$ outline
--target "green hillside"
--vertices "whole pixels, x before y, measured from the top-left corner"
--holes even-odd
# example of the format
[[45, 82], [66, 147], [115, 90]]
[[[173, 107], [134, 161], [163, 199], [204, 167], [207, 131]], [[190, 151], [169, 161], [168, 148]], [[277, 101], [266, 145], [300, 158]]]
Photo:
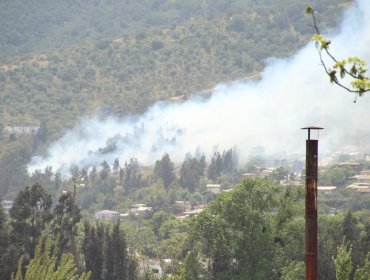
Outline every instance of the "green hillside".
[[[168, 100], [172, 97], [186, 96], [213, 88], [216, 84], [250, 77], [262, 70], [268, 57], [287, 57], [308, 42], [311, 34], [310, 19], [304, 16], [306, 1], [287, 0], [275, 1], [268, 0], [200, 1], [128, 1], [122, 2], [108, 1], [17, 1], [1, 1], [0, 6], [0, 55], [0, 121], [0, 194], [6, 194], [8, 189], [15, 191], [25, 184], [27, 177], [25, 165], [32, 155], [43, 153], [50, 142], [63, 135], [65, 128], [73, 127], [79, 119], [97, 114], [124, 116], [131, 113], [141, 113], [157, 100]], [[351, 1], [315, 1], [314, 7], [319, 11], [318, 18], [323, 29], [335, 27], [343, 10]], [[36, 135], [17, 136], [9, 129], [41, 125]], [[9, 40], [17, 36], [23, 40]]]
[[[127, 1], [127, 5], [104, 1], [88, 1], [82, 4], [68, 1], [50, 2], [45, 6], [36, 1], [33, 7], [35, 14], [29, 12], [21, 16], [27, 21], [13, 22], [10, 29], [2, 24], [2, 39], [19, 34], [26, 41], [17, 47], [12, 40], [0, 41], [4, 63], [0, 67], [0, 115], [3, 125], [39, 125], [42, 120], [48, 125], [51, 138], [57, 137], [61, 128], [73, 126], [78, 118], [99, 112], [122, 115], [132, 112], [141, 112], [157, 100], [189, 94], [211, 88], [216, 84], [250, 76], [263, 69], [265, 60], [269, 57], [287, 57], [308, 41], [312, 31], [309, 25], [309, 19], [304, 16], [305, 1], [264, 1]], [[317, 3], [322, 26], [334, 26], [343, 8], [348, 1], [328, 1]], [[21, 13], [27, 5], [22, 5], [22, 1], [14, 1], [3, 4], [4, 22], [13, 13]], [[29, 50], [34, 52], [20, 58], [8, 59], [16, 54], [26, 54]], [[69, 29], [80, 30], [73, 36]], [[118, 25], [123, 19], [128, 24]], [[23, 49], [24, 44], [34, 49]], [[122, 16], [115, 15], [121, 10]], [[56, 10], [61, 17], [55, 16]], [[67, 3], [72, 5], [69, 9]]]
[[[33, 0], [5, 0], [0, 2], [0, 44], [1, 48], [0, 61], [7, 61], [13, 57], [41, 51], [52, 48], [59, 48], [112, 37], [136, 33], [143, 31], [149, 32], [165, 26], [171, 26], [178, 25], [193, 19], [214, 19], [220, 14], [234, 15], [246, 11], [265, 10], [271, 8], [271, 10], [290, 11], [286, 18], [289, 22], [293, 13], [297, 17], [301, 17], [302, 5], [307, 3], [303, 1], [285, 0], [274, 1], [268, 0], [200, 0], [177, 1], [171, 0], [145, 0], [129, 1], [95, 0], [75, 1], [67, 0], [63, 1], [51, 0], [47, 1]], [[325, 0], [327, 1], [313, 1], [318, 10], [328, 14], [332, 7], [344, 1]]]

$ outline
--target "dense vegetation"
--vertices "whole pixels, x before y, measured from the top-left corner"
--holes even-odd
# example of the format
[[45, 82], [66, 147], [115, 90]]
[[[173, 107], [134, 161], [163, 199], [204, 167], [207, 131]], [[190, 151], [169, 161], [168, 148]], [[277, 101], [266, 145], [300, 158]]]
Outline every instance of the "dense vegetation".
[[[262, 70], [266, 58], [273, 56], [288, 56], [308, 41], [311, 33], [309, 18], [304, 17], [305, 1], [168, 1], [128, 1], [124, 2], [104, 1], [48, 1], [47, 6], [39, 1], [18, 1], [1, 1], [0, 12], [2, 20], [0, 42], [1, 51], [0, 82], [0, 194], [14, 196], [20, 186], [26, 185], [24, 179], [26, 175], [24, 167], [32, 155], [44, 153], [48, 144], [63, 134], [65, 128], [70, 128], [81, 118], [97, 114], [125, 116], [131, 113], [140, 113], [156, 101], [203, 91], [212, 88], [215, 84], [252, 76]], [[320, 13], [319, 18], [322, 29], [336, 24], [343, 9], [350, 1], [315, 1], [315, 7]], [[41, 126], [35, 136], [16, 136], [6, 128], [23, 126]]]
[[[145, 30], [149, 32], [170, 26], [181, 24], [190, 20], [203, 18], [207, 19], [214, 18], [221, 14], [226, 14], [230, 15], [257, 10], [265, 14], [273, 12], [280, 14], [285, 18], [284, 24], [290, 25], [291, 15], [295, 16], [294, 22], [301, 17], [302, 7], [305, 3], [301, 1], [283, 0], [277, 1], [265, 0], [231, 1], [219, 0], [215, 1], [205, 0], [174, 1], [166, 0], [152, 1], [144, 0], [119, 2], [107, 0], [101, 1], [59, 1], [51, 0], [46, 3], [35, 0], [29, 1], [18, 0], [14, 1], [1, 1], [0, 6], [0, 14], [2, 21], [0, 28], [1, 37], [0, 42], [2, 49], [0, 56], [0, 61], [6, 61], [15, 56], [22, 56], [29, 53], [42, 51], [47, 49], [64, 47], [122, 35], [138, 33]], [[313, 1], [317, 10], [328, 14], [336, 9], [338, 2], [328, 0], [324, 1]]]
[[[38, 2], [21, 5], [22, 1], [5, 1], [1, 3], [2, 22], [1, 41], [3, 64], [0, 68], [0, 113], [2, 125], [23, 125], [47, 123], [54, 139], [62, 128], [72, 126], [79, 117], [94, 114], [99, 110], [105, 113], [123, 115], [133, 112], [140, 112], [157, 100], [185, 94], [186, 95], [208, 89], [219, 83], [247, 77], [263, 69], [264, 61], [269, 57], [286, 57], [308, 41], [311, 31], [309, 19], [304, 16], [304, 1], [285, 1], [157, 1], [150, 4], [145, 1], [129, 1], [119, 4], [112, 1], [88, 1], [83, 3], [52, 1], [43, 6]], [[337, 1], [318, 1], [317, 8], [322, 14], [322, 26], [334, 26], [343, 8]], [[22, 46], [34, 48], [32, 53], [23, 50]], [[22, 57], [15, 58], [10, 52], [21, 53]]]
[[[110, 197], [107, 186], [101, 182], [96, 186], [92, 184], [78, 191], [78, 203], [74, 207], [73, 194], [69, 192], [60, 195], [53, 210], [51, 196], [39, 185], [34, 185], [19, 192], [8, 217], [0, 210], [0, 279], [9, 279], [11, 272], [22, 273], [22, 266], [27, 268], [26, 279], [37, 279], [32, 277], [43, 266], [47, 275], [58, 275], [64, 271], [76, 275], [77, 271], [91, 273], [91, 279], [153, 279], [153, 273], [145, 264], [154, 258], [159, 259], [166, 275], [164, 279], [304, 279], [304, 229], [303, 206], [304, 194], [302, 186], [282, 186], [275, 182], [276, 174], [268, 180], [260, 178], [244, 180], [234, 186], [233, 190], [208, 198], [212, 200], [200, 215], [178, 220], [174, 214], [184, 211], [171, 200], [184, 198], [188, 195], [185, 187], [176, 186], [177, 177], [166, 189], [160, 176], [164, 173], [157, 172], [158, 180], [149, 187], [128, 191], [126, 196], [141, 202], [151, 199], [155, 209], [140, 215], [131, 214], [118, 223], [81, 220], [80, 209], [85, 203], [90, 191], [99, 188], [104, 192], [98, 194], [98, 200]], [[336, 208], [337, 214], [322, 213], [319, 217], [319, 279], [367, 279], [370, 272], [369, 267], [370, 238], [369, 197], [363, 197], [362, 210], [354, 211], [350, 210], [361, 196], [352, 191], [343, 190], [330, 194], [349, 203]], [[320, 195], [320, 208], [331, 201]], [[113, 172], [99, 172], [97, 176], [118, 176]], [[168, 163], [168, 157], [164, 156], [158, 164]], [[204, 187], [198, 186], [192, 193], [197, 194]], [[347, 278], [335, 276], [342, 273], [353, 276]], [[124, 197], [116, 194], [116, 200]], [[224, 169], [222, 175], [229, 174]], [[200, 203], [196, 199], [191, 203]]]

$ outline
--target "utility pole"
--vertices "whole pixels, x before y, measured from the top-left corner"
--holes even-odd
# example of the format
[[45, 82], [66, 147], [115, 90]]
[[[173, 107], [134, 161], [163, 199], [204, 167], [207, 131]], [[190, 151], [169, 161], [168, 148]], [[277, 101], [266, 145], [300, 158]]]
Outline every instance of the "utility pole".
[[308, 130], [308, 138], [306, 141], [306, 174], [305, 185], [306, 189], [305, 202], [305, 249], [306, 271], [306, 280], [318, 280], [318, 261], [317, 230], [317, 197], [318, 151], [318, 140], [311, 140], [311, 130], [321, 130], [321, 127], [310, 126], [302, 128], [303, 129]]

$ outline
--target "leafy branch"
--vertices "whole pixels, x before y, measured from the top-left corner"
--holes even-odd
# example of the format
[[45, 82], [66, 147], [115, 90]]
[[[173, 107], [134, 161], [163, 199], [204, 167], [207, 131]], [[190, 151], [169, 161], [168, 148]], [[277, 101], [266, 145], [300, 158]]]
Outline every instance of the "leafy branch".
[[[341, 60], [336, 59], [334, 55], [329, 51], [329, 47], [331, 43], [331, 41], [325, 38], [320, 32], [319, 27], [317, 23], [316, 12], [310, 5], [307, 5], [306, 10], [306, 14], [311, 15], [313, 22], [313, 27], [316, 33], [311, 38], [315, 43], [316, 48], [318, 52], [321, 63], [326, 73], [330, 77], [330, 82], [335, 84], [343, 88], [349, 92], [355, 93], [356, 95], [354, 102], [356, 102], [357, 96], [363, 96], [364, 93], [370, 91], [370, 79], [367, 73], [366, 62], [358, 57], [348, 57], [347, 59]], [[324, 62], [323, 55], [325, 55], [331, 59], [334, 64], [330, 67]], [[343, 80], [348, 75], [351, 79], [350, 86], [345, 84]]]

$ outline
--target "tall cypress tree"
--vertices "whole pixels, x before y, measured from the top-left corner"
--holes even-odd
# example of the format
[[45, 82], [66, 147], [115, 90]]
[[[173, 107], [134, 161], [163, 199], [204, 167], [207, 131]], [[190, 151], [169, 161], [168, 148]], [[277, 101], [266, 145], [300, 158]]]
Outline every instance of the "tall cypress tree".
[[85, 228], [85, 236], [83, 244], [83, 251], [85, 258], [85, 269], [92, 272], [92, 280], [133, 280], [138, 279], [137, 267], [137, 263], [134, 257], [129, 257], [126, 240], [124, 232], [120, 228], [119, 223], [115, 224], [112, 228], [105, 224], [96, 224], [96, 226], [90, 224], [87, 222], [84, 224]]
[[[8, 262], [7, 253], [9, 238], [9, 232], [7, 226], [5, 213], [4, 213], [2, 205], [0, 203], [0, 279], [7, 279], [7, 277], [9, 277], [11, 271], [7, 269], [7, 267], [6, 263]], [[1, 197], [0, 200], [1, 202]]]
[[119, 223], [114, 225], [111, 233], [107, 237], [107, 244], [106, 259], [107, 269], [106, 280], [125, 280], [129, 278], [127, 276], [128, 268], [127, 247], [125, 238], [119, 227]]
[[51, 204], [52, 203], [51, 196], [44, 191], [43, 187], [38, 184], [36, 184], [31, 187], [26, 187], [25, 190], [19, 192], [9, 213], [10, 214], [12, 230], [11, 233], [11, 243], [25, 252], [25, 262], [28, 263], [28, 258], [33, 257], [34, 251], [42, 232], [46, 227], [52, 216], [50, 212]]
[[155, 163], [154, 170], [155, 177], [158, 178], [162, 179], [164, 186], [167, 190], [169, 186], [173, 181], [175, 179], [174, 166], [168, 154], [164, 154], [161, 160], [157, 160]]
[[83, 251], [85, 259], [85, 267], [87, 271], [91, 271], [91, 280], [98, 280], [102, 279], [103, 259], [103, 246], [102, 231], [103, 229], [97, 225], [97, 228], [91, 226], [89, 222], [85, 222], [84, 225], [85, 237], [83, 243]]
[[[67, 251], [73, 252], [76, 249], [71, 247], [74, 245], [70, 243], [72, 243], [73, 235], [76, 235], [76, 230], [72, 230], [81, 219], [80, 209], [75, 204], [72, 194], [68, 192], [64, 194], [60, 197], [56, 206], [54, 210], [53, 224], [53, 228], [55, 235], [59, 235], [60, 240], [59, 244], [60, 248], [59, 249], [61, 254]], [[74, 217], [72, 216], [74, 212]]]

